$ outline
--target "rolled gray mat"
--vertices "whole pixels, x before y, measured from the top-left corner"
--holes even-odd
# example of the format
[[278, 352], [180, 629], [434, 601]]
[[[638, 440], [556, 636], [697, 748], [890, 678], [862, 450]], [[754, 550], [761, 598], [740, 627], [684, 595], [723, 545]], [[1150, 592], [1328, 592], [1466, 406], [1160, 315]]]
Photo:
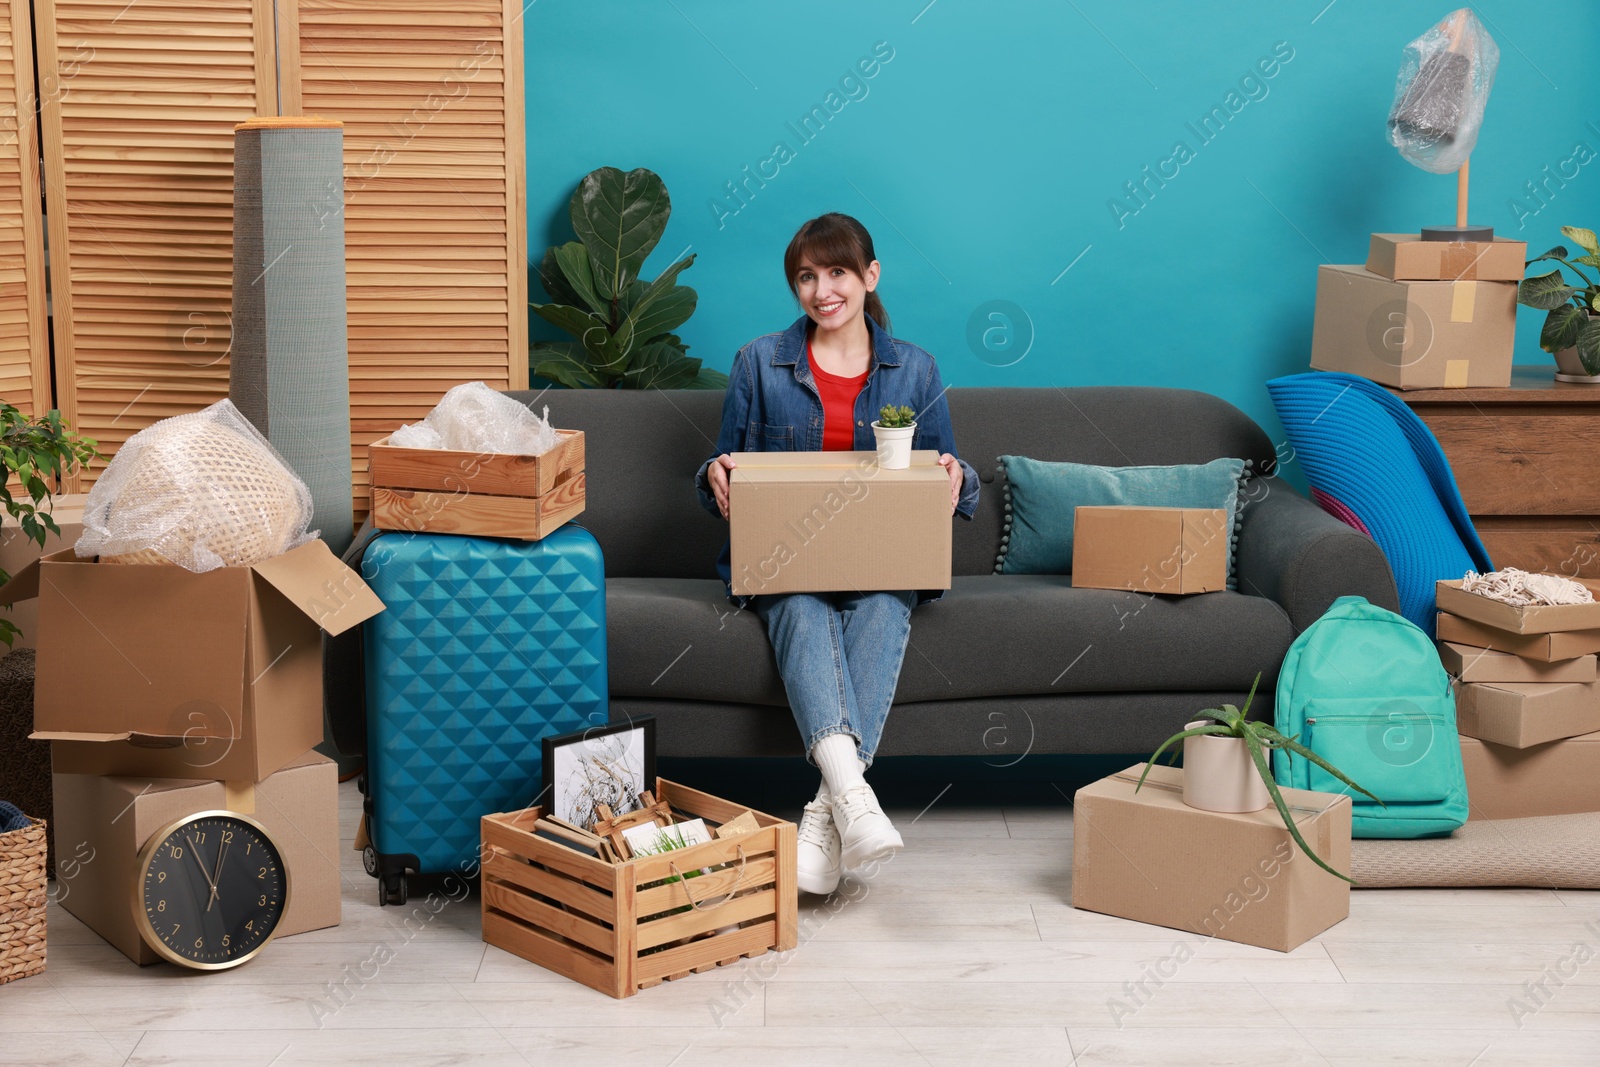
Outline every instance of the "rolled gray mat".
[[314, 506], [314, 527], [337, 555], [353, 540], [353, 523], [345, 254], [342, 123], [318, 118], [256, 118], [235, 127], [233, 285], [230, 399], [270, 441], [311, 490]]

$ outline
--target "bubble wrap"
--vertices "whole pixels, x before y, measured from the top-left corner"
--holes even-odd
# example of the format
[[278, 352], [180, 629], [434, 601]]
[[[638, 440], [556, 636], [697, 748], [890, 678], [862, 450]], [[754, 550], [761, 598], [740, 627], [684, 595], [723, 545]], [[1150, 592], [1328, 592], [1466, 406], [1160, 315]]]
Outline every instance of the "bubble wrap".
[[89, 493], [84, 512], [84, 530], [75, 547], [78, 557], [99, 556], [102, 563], [139, 564], [176, 564], [198, 574], [221, 567], [255, 564], [278, 555], [316, 536], [307, 530], [314, 512], [310, 491], [265, 438], [227, 399], [203, 410], [163, 420], [134, 435], [123, 445]]
[[1388, 122], [1389, 140], [1409, 162], [1429, 172], [1441, 174], [1458, 171], [1474, 148], [1498, 63], [1499, 49], [1470, 9], [1459, 9], [1407, 45]]
[[422, 422], [403, 426], [391, 436], [390, 443], [399, 447], [529, 455], [539, 455], [556, 446], [559, 437], [548, 421], [549, 408], [545, 406], [543, 420], [523, 404], [480, 381], [452, 387]]

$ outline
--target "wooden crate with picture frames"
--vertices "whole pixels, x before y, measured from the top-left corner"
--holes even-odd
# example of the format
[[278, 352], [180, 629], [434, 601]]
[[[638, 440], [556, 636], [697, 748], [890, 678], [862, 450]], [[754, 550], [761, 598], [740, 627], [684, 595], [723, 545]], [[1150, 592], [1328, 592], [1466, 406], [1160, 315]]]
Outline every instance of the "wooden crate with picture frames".
[[[482, 896], [483, 940], [613, 997], [625, 998], [642, 989], [772, 951], [787, 951], [797, 945], [796, 825], [753, 811], [759, 829], [683, 848], [612, 864], [532, 834], [531, 829], [543, 809], [525, 809], [482, 818]], [[708, 827], [726, 822], [750, 809], [659, 778], [656, 796], [687, 816], [703, 818]]]

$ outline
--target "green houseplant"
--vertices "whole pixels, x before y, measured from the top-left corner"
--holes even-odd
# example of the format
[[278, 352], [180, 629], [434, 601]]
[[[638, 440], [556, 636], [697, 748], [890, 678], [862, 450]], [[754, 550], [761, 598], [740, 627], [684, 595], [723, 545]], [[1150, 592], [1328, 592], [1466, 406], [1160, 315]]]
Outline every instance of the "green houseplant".
[[916, 426], [915, 411], [909, 406], [884, 405], [880, 410], [879, 418], [871, 424], [875, 437], [879, 466], [884, 469], [906, 469], [909, 465], [912, 440]]
[[569, 214], [579, 240], [548, 248], [537, 271], [551, 303], [530, 305], [542, 319], [578, 338], [569, 342], [535, 342], [530, 345], [531, 373], [572, 388], [721, 388], [727, 386], [727, 375], [702, 367], [699, 359], [687, 356], [687, 347], [673, 331], [690, 318], [697, 304], [696, 290], [676, 284], [677, 277], [694, 262], [694, 254], [675, 262], [651, 282], [639, 277], [639, 271], [665, 230], [671, 209], [667, 189], [658, 175], [641, 167], [625, 174], [616, 168], [602, 167], [585, 176], [570, 200]]
[[[4, 468], [4, 478], [0, 480], [0, 498], [7, 516], [16, 523], [25, 537], [44, 548], [48, 534], [61, 532], [50, 513], [50, 499], [62, 478], [99, 457], [95, 442], [69, 431], [64, 425], [57, 409], [33, 419], [9, 403], [0, 402], [0, 463]], [[20, 631], [9, 619], [0, 618], [0, 640], [10, 647]], [[0, 583], [12, 577], [0, 570]]]
[[[1383, 802], [1295, 739], [1284, 735], [1271, 724], [1247, 719], [1248, 711], [1261, 676], [1258, 672], [1243, 709], [1225, 703], [1220, 709], [1207, 709], [1200, 714], [1211, 723], [1203, 725], [1192, 724], [1163, 742], [1147, 763], [1135, 791], [1143, 785], [1151, 767], [1168, 748], [1190, 738], [1211, 737], [1235, 739], [1242, 745], [1286, 828], [1302, 852], [1319, 866], [1343, 880], [1354, 883], [1348, 876], [1335, 870], [1313, 852], [1302, 836], [1290, 813], [1270, 768], [1269, 753], [1274, 749], [1281, 749], [1309, 760], [1348, 786], [1383, 806]], [[1179, 749], [1173, 748], [1168, 762], [1176, 761]], [[1189, 762], [1185, 759], [1187, 777]]]
[[1579, 246], [1585, 254], [1571, 259], [1567, 246], [1559, 245], [1527, 262], [1528, 267], [1540, 262], [1555, 261], [1568, 269], [1580, 280], [1578, 285], [1569, 284], [1559, 268], [1548, 273], [1526, 278], [1518, 284], [1518, 300], [1521, 304], [1548, 312], [1540, 337], [1540, 347], [1556, 356], [1561, 380], [1589, 380], [1600, 382], [1600, 299], [1600, 283], [1580, 269], [1580, 265], [1592, 268], [1600, 267], [1600, 241], [1593, 230], [1563, 225], [1561, 233]]

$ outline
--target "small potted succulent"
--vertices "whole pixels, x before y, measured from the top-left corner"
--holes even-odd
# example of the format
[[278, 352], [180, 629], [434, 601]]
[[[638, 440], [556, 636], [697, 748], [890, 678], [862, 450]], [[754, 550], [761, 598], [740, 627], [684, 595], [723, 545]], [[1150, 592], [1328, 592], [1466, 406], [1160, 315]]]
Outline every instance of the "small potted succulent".
[[1565, 245], [1559, 245], [1528, 262], [1528, 266], [1545, 261], [1555, 261], [1571, 270], [1579, 280], [1579, 285], [1568, 284], [1559, 268], [1546, 274], [1525, 278], [1518, 286], [1518, 303], [1548, 312], [1540, 337], [1540, 347], [1553, 354], [1558, 366], [1557, 381], [1600, 385], [1600, 289], [1600, 284], [1583, 271], [1579, 265], [1594, 268], [1600, 267], [1600, 241], [1593, 230], [1563, 225], [1561, 233], [1579, 246], [1585, 254], [1571, 259]]
[[1270, 768], [1270, 751], [1279, 748], [1306, 758], [1354, 790], [1383, 805], [1380, 799], [1354, 782], [1320, 756], [1278, 731], [1272, 724], [1247, 719], [1248, 710], [1260, 680], [1258, 673], [1242, 710], [1230, 704], [1202, 712], [1203, 718], [1191, 723], [1160, 746], [1147, 763], [1136, 788], [1136, 793], [1162, 752], [1172, 747], [1168, 762], [1177, 760], [1176, 742], [1183, 741], [1184, 803], [1203, 810], [1227, 812], [1251, 812], [1274, 804], [1287, 829], [1303, 853], [1316, 864], [1342, 880], [1354, 883], [1348, 876], [1333, 869], [1310, 849], [1294, 822]]
[[875, 435], [879, 467], [883, 469], [905, 469], [909, 467], [912, 440], [916, 426], [915, 413], [911, 407], [887, 405], [880, 409], [880, 417], [871, 424]]

